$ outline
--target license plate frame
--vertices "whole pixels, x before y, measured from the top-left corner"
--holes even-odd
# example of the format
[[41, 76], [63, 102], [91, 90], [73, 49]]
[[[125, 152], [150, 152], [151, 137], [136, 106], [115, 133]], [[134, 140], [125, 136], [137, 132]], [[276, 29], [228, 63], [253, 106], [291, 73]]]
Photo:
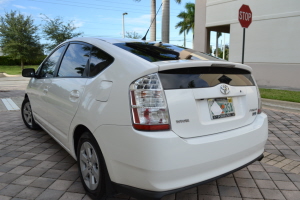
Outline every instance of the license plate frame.
[[[229, 117], [234, 117], [235, 115], [235, 111], [232, 97], [227, 97], [225, 98], [218, 98], [208, 99], [207, 101], [210, 114], [212, 120], [219, 119], [221, 119]], [[219, 114], [220, 110], [222, 110], [222, 113]], [[219, 110], [218, 108], [219, 105]]]

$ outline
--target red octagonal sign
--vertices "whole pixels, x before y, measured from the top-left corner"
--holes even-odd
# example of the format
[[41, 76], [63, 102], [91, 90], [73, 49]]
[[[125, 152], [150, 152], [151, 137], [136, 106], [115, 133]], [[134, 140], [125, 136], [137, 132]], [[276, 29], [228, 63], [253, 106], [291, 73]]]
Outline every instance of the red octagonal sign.
[[239, 10], [239, 17], [238, 15], [239, 21], [240, 23], [243, 28], [248, 28], [252, 21], [252, 12], [249, 6], [247, 5], [242, 5], [240, 9]]

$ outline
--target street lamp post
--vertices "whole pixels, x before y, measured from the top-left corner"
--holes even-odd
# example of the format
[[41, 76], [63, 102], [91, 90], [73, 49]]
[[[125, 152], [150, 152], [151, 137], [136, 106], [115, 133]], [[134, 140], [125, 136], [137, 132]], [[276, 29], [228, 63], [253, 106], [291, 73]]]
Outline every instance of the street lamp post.
[[124, 13], [123, 14], [123, 24], [122, 22], [123, 26], [123, 38], [125, 38], [125, 28], [124, 19], [124, 15], [125, 15], [129, 14], [126, 12]]

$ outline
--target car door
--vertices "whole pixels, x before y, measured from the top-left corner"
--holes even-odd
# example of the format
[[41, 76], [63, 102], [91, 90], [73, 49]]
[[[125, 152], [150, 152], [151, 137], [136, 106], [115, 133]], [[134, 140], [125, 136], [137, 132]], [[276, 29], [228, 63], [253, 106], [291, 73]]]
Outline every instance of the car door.
[[37, 77], [31, 79], [27, 93], [31, 102], [31, 105], [35, 120], [43, 126], [46, 126], [46, 119], [48, 115], [48, 104], [47, 100], [48, 90], [49, 85], [51, 85], [52, 79], [53, 79], [55, 70], [64, 52], [67, 45], [65, 44], [63, 45], [62, 45], [52, 52], [52, 54], [46, 58], [37, 71]]
[[56, 71], [56, 77], [52, 79], [51, 83], [47, 89], [48, 89], [47, 101], [49, 102], [48, 109], [48, 114], [46, 117], [51, 133], [64, 145], [66, 145], [68, 140], [67, 137], [69, 130], [70, 125], [72, 120], [76, 113], [79, 104], [81, 99], [84, 92], [85, 86], [87, 79], [87, 68], [90, 55], [91, 45], [84, 43], [77, 43], [71, 42], [68, 47], [63, 57], [59, 66]]

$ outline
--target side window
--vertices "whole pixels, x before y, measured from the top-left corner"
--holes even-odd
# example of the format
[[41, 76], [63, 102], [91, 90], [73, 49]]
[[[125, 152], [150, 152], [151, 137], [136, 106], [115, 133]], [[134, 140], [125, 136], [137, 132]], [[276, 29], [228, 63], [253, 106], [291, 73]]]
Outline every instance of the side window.
[[91, 47], [88, 45], [74, 43], [76, 44], [70, 44], [63, 58], [58, 72], [58, 76], [61, 77], [81, 77], [85, 75], [84, 73], [90, 54]]
[[59, 48], [45, 61], [41, 67], [40, 76], [43, 77], [49, 78], [53, 77], [54, 72], [58, 61], [65, 48], [65, 46], [63, 46]]
[[114, 61], [114, 58], [105, 52], [95, 47], [93, 47], [91, 52], [90, 67], [90, 71], [89, 76], [92, 77], [98, 74], [107, 67]]

